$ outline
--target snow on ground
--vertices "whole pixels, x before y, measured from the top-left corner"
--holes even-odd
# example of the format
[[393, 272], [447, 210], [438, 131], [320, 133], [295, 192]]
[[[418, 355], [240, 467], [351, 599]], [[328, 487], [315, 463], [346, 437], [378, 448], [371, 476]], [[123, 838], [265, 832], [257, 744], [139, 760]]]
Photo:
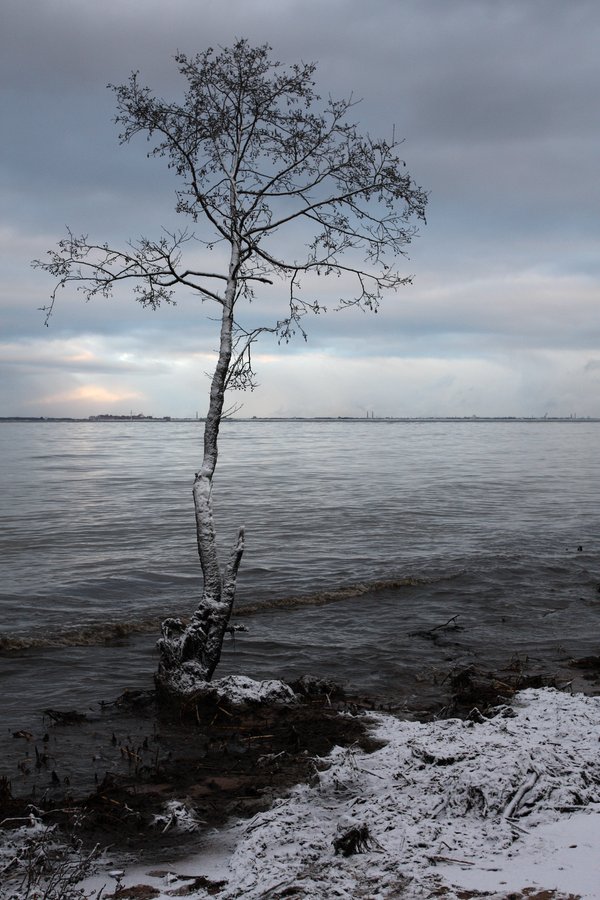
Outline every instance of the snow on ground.
[[[298, 785], [268, 811], [200, 839], [196, 856], [156, 872], [150, 867], [128, 870], [122, 883], [154, 885], [160, 892], [160, 900], [180, 895], [187, 885], [186, 896], [275, 900], [279, 898], [421, 898], [439, 896], [452, 900], [480, 891], [499, 898], [528, 887], [558, 891], [544, 896], [600, 898], [600, 699], [541, 689], [521, 692], [492, 718], [478, 722], [451, 720], [425, 724], [401, 721], [391, 716], [373, 715], [374, 735], [387, 743], [372, 754], [337, 747], [326, 760], [317, 761], [312, 785]], [[335, 852], [334, 841], [353, 833], [360, 851], [347, 856]], [[87, 883], [90, 887], [113, 883], [112, 878], [102, 877]], [[217, 893], [206, 880], [226, 882]]]

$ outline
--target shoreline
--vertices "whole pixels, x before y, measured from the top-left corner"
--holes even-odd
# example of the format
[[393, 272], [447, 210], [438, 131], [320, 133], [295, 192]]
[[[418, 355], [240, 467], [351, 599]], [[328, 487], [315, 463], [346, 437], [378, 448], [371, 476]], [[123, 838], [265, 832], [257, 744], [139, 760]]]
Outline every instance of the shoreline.
[[[41, 816], [45, 823], [72, 829], [65, 808], [88, 816], [87, 830], [76, 832], [88, 848], [97, 843], [118, 850], [112, 865], [121, 868], [124, 856], [138, 860], [130, 876], [135, 880], [144, 871], [157, 871], [156, 866], [179, 872], [202, 865], [202, 879], [213, 868], [215, 848], [200, 858], [194, 848], [224, 841], [246, 834], [243, 822], [276, 819], [290, 796], [303, 795], [300, 805], [311, 807], [313, 800], [307, 799], [324, 778], [329, 780], [334, 762], [344, 756], [344, 765], [370, 771], [375, 783], [383, 777], [376, 762], [390, 742], [388, 732], [418, 734], [424, 729], [434, 743], [436, 731], [447, 745], [452, 727], [475, 733], [495, 720], [494, 708], [518, 701], [520, 688], [540, 695], [551, 689], [527, 685], [539, 683], [539, 677], [513, 671], [511, 684], [507, 684], [508, 673], [488, 673], [469, 667], [456, 673], [450, 685], [454, 700], [445, 717], [429, 723], [403, 719], [365, 707], [365, 699], [344, 697], [331, 682], [314, 682], [306, 691], [300, 707], [251, 707], [240, 710], [220, 702], [196, 710], [187, 722], [157, 718], [152, 692], [131, 692], [118, 700], [102, 724], [90, 723], [105, 750], [120, 756], [129, 773], [106, 777], [87, 798], [76, 797], [71, 785], [62, 780], [44, 799], [59, 815]], [[86, 722], [58, 712], [49, 729], [49, 750], [56, 737], [88, 727]], [[146, 728], [146, 743], [136, 744], [131, 735], [111, 730], [124, 713], [127, 724], [137, 718]], [[592, 691], [600, 691], [600, 656], [578, 661]], [[11, 803], [5, 788], [0, 819], [27, 816], [27, 797]], [[441, 760], [427, 751], [423, 763], [446, 776], [452, 775], [455, 760]], [[380, 851], [365, 838], [364, 853], [351, 854], [354, 868], [360, 868], [363, 857], [371, 865]], [[242, 896], [198, 883], [198, 891], [185, 894], [194, 898]], [[165, 889], [165, 875], [145, 879], [153, 890], [162, 892], [147, 897], [175, 896]], [[598, 713], [598, 734], [600, 739], [600, 698], [584, 698], [577, 703], [590, 703]], [[328, 893], [297, 893], [284, 896], [329, 897]], [[244, 897], [276, 897], [280, 894], [244, 893]], [[48, 759], [40, 768], [54, 781]], [[553, 692], [568, 704], [573, 694]], [[87, 885], [90, 891], [99, 889], [97, 879]], [[477, 757], [479, 740], [469, 750]], [[25, 735], [14, 739], [29, 743]], [[600, 771], [592, 777], [600, 784]], [[407, 737], [397, 738], [403, 746]]]
[[[248, 725], [237, 709], [235, 718], [210, 703], [182, 721], [157, 708], [154, 690], [143, 682], [111, 699], [88, 704], [58, 706], [4, 723], [11, 738], [6, 745], [0, 779], [11, 784], [12, 795], [23, 804], [47, 795], [56, 800], [87, 797], [107, 778], [124, 781], [151, 776], [157, 760], [180, 751], [188, 735], [201, 726], [208, 733], [224, 726], [235, 734], [237, 721], [243, 731]], [[318, 726], [323, 714], [388, 712], [406, 720], [426, 722], [455, 717], [466, 718], [474, 708], [484, 712], [508, 700], [519, 690], [548, 686], [588, 695], [600, 695], [600, 655], [552, 659], [527, 653], [510, 655], [503, 662], [497, 649], [487, 657], [479, 654], [470, 661], [465, 657], [415, 673], [407, 671], [405, 681], [386, 693], [358, 692], [357, 685], [341, 685], [328, 675], [304, 676], [286, 681], [312, 709]], [[449, 632], [435, 630], [422, 633], [425, 644]], [[230, 672], [224, 667], [226, 677], [241, 678], [240, 670]], [[211, 741], [204, 741], [197, 754], [204, 754]], [[308, 689], [301, 687], [302, 683], [318, 685]], [[444, 640], [439, 649], [447, 648]]]
[[[165, 781], [155, 781], [147, 794], [140, 790], [147, 776], [123, 798], [102, 784], [96, 793], [107, 801], [86, 846], [98, 840], [110, 809], [113, 842], [97, 873], [81, 881], [86, 897], [140, 898], [162, 900], [176, 896], [235, 898], [306, 898], [357, 897], [457, 898], [478, 897], [551, 900], [599, 898], [600, 868], [596, 842], [600, 837], [600, 699], [544, 687], [519, 690], [498, 706], [470, 711], [470, 715], [426, 722], [403, 720], [391, 714], [339, 708], [343, 700], [321, 692], [315, 683], [300, 715], [286, 707], [227, 709], [222, 697], [194, 729], [197, 738], [212, 721], [216, 741], [205, 781], [180, 777], [194, 766], [172, 759], [173, 793], [165, 791]], [[225, 758], [236, 754], [222, 743], [233, 715], [248, 744], [270, 740], [280, 724], [286, 751], [262, 753], [255, 745], [243, 771], [225, 773]], [[313, 724], [320, 715], [343, 729], [326, 737], [334, 746], [302, 746], [302, 739], [312, 736], [296, 726]], [[143, 827], [156, 836], [154, 842], [132, 840], [131, 815], [140, 811], [151, 796], [159, 802]], [[244, 810], [223, 804], [236, 778], [248, 803]], [[285, 756], [304, 758], [304, 773], [285, 771]], [[264, 780], [266, 794], [252, 794], [248, 774]], [[221, 816], [207, 822], [206, 810], [211, 803]], [[116, 829], [118, 804], [127, 809]], [[295, 734], [296, 746], [290, 751], [290, 737]]]

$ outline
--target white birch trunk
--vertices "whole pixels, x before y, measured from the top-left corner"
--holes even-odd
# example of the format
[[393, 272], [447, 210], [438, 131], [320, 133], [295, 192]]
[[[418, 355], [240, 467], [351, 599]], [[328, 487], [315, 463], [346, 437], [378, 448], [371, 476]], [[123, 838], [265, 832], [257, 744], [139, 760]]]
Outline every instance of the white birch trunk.
[[211, 498], [212, 482], [218, 456], [218, 438], [223, 408], [226, 383], [232, 352], [233, 309], [235, 301], [240, 254], [238, 243], [233, 242], [226, 290], [224, 298], [221, 325], [219, 356], [211, 384], [209, 408], [204, 429], [204, 448], [202, 468], [196, 473], [193, 488], [198, 549], [203, 576], [203, 591], [201, 600], [189, 624], [184, 627], [179, 619], [166, 619], [161, 626], [162, 636], [158, 642], [160, 658], [156, 682], [159, 691], [182, 698], [194, 692], [194, 686], [210, 680], [220, 659], [222, 644], [234, 603], [237, 574], [244, 548], [244, 529], [240, 528], [228, 561], [222, 568], [218, 556]]

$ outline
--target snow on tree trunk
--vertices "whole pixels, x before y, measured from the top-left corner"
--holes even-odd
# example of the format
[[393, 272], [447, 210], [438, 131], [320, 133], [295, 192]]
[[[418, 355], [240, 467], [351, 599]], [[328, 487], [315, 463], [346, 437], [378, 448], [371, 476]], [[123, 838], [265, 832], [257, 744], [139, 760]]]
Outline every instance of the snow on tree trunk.
[[203, 590], [201, 600], [187, 627], [178, 619], [169, 618], [163, 621], [161, 628], [162, 635], [158, 642], [160, 657], [156, 683], [161, 693], [181, 698], [194, 693], [195, 688], [210, 680], [220, 659], [223, 640], [230, 618], [235, 598], [237, 574], [244, 548], [244, 528], [240, 528], [228, 561], [223, 567], [219, 560], [212, 508], [212, 481], [218, 458], [218, 438], [223, 409], [225, 391], [232, 355], [233, 309], [236, 295], [240, 253], [238, 244], [233, 241], [229, 270], [229, 276], [223, 302], [219, 356], [211, 384], [209, 407], [204, 430], [204, 450], [202, 466], [195, 476], [193, 491], [198, 549], [203, 576]]

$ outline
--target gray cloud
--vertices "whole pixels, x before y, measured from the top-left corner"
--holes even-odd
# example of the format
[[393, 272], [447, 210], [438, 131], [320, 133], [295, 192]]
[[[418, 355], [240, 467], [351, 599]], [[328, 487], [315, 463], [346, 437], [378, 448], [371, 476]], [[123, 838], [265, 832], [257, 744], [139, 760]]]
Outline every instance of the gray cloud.
[[[368, 6], [357, 0], [284, 0], [275, 7], [266, 0], [230, 0], [228, 4], [175, 0], [167, 6], [157, 0], [74, 4], [68, 0], [6, 0], [0, 46], [1, 104], [5, 127], [0, 153], [2, 278], [2, 340], [24, 354], [7, 362], [8, 393], [0, 401], [0, 414], [47, 395], [57, 397], [55, 411], [85, 410], [98, 386], [98, 403], [134, 393], [150, 403], [195, 408], [209, 354], [215, 342], [210, 310], [184, 295], [177, 308], [144, 313], [129, 298], [85, 304], [65, 292], [49, 330], [37, 311], [52, 288], [45, 274], [31, 271], [28, 263], [61, 237], [65, 226], [116, 242], [174, 225], [173, 179], [160, 160], [146, 160], [144, 140], [120, 148], [107, 83], [124, 81], [133, 68], [160, 94], [175, 95], [182, 88], [171, 57], [178, 48], [190, 53], [246, 35], [253, 41], [272, 43], [275, 56], [287, 61], [317, 60], [322, 91], [365, 98], [355, 111], [362, 126], [377, 134], [395, 129], [406, 137], [405, 154], [411, 173], [431, 191], [429, 224], [411, 250], [405, 271], [416, 274], [414, 286], [388, 299], [378, 317], [339, 314], [309, 322], [310, 345], [299, 341], [285, 350], [265, 341], [262, 387], [246, 405], [255, 413], [295, 408], [285, 397], [286, 384], [297, 408], [317, 412], [327, 403], [318, 385], [327, 370], [332, 386], [328, 408], [372, 403], [389, 392], [389, 406], [406, 385], [402, 360], [420, 360], [409, 387], [414, 412], [476, 412], [476, 402], [505, 414], [528, 412], [530, 399], [570, 412], [573, 401], [584, 396], [588, 413], [600, 414], [600, 400], [588, 387], [600, 336], [598, 239], [600, 200], [597, 159], [600, 136], [598, 107], [600, 7], [586, 0], [507, 0], [501, 4], [472, 0], [376, 0]], [[276, 318], [281, 298], [275, 290], [261, 295], [249, 316]], [[379, 357], [394, 361], [395, 391], [383, 386], [370, 366]], [[75, 370], [60, 342], [68, 341], [72, 357], [95, 340], [93, 361]], [[307, 394], [304, 400], [295, 365], [302, 363]], [[336, 294], [327, 286], [323, 299], [333, 304]], [[118, 361], [129, 350], [134, 361]]]

